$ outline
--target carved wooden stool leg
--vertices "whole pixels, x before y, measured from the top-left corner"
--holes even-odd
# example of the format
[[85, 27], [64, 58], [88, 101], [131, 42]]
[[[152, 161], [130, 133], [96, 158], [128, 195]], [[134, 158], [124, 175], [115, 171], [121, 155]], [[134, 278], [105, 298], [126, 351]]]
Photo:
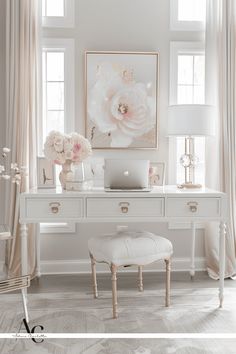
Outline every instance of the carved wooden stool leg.
[[165, 260], [166, 266], [166, 291], [165, 302], [165, 306], [168, 307], [170, 306], [170, 277], [171, 265], [171, 261], [172, 260], [169, 259]]
[[90, 254], [91, 264], [92, 274], [93, 286], [94, 298], [97, 298], [98, 296], [97, 286], [96, 273], [96, 263], [94, 258], [92, 254]]
[[115, 320], [118, 316], [117, 311], [117, 275], [116, 277], [117, 270], [117, 266], [116, 266], [113, 264], [111, 264], [112, 282], [112, 294], [113, 312], [113, 317]]
[[139, 281], [138, 285], [140, 293], [141, 292], [143, 291], [143, 277], [142, 270], [142, 266], [138, 266], [138, 271]]

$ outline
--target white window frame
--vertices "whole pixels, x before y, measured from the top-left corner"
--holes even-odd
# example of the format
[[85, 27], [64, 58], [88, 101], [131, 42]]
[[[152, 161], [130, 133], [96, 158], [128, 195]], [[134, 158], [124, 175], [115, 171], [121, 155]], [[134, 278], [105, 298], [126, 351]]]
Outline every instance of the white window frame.
[[[42, 42], [42, 53], [44, 48], [49, 51], [52, 50], [52, 51], [57, 49], [64, 52], [64, 93], [65, 97], [64, 104], [64, 122], [65, 132], [68, 133], [74, 130], [75, 124], [75, 100], [74, 67], [74, 39], [56, 38], [44, 38]], [[47, 224], [48, 223], [40, 224], [40, 233], [75, 233], [75, 223], [62, 223], [61, 225], [57, 223]], [[39, 155], [42, 155], [43, 149], [43, 143], [42, 139], [38, 139], [38, 149]], [[39, 134], [42, 138], [43, 134], [43, 119], [39, 122], [38, 127]]]
[[203, 21], [182, 21], [178, 20], [178, 0], [170, 0], [170, 30], [173, 31], [204, 31], [205, 29], [205, 22]]
[[[199, 41], [193, 42], [186, 42], [180, 41], [182, 42], [170, 42], [170, 70], [169, 93], [169, 104], [172, 105], [177, 104], [177, 95], [178, 73], [178, 55], [182, 53], [185, 54], [193, 54], [202, 53], [205, 49], [204, 42]], [[176, 159], [172, 151], [176, 151], [177, 146], [176, 145], [176, 137], [169, 137], [169, 168], [168, 172], [169, 180], [169, 184], [176, 184], [177, 172], [175, 166]]]
[[[42, 44], [42, 52], [44, 48], [49, 51], [57, 50], [64, 51], [64, 69], [65, 67], [64, 76], [64, 93], [65, 97], [64, 102], [64, 122], [65, 132], [68, 133], [74, 130], [75, 124], [75, 99], [74, 94], [75, 90], [74, 77], [74, 40], [70, 39], [48, 38], [44, 38]], [[43, 134], [43, 120], [40, 120], [38, 130], [41, 137]], [[38, 150], [41, 154], [43, 150], [43, 144], [42, 139], [39, 139]]]
[[[169, 105], [177, 104], [177, 97], [178, 75], [178, 54], [199, 54], [205, 51], [205, 46], [204, 42], [198, 41], [171, 41], [170, 44], [170, 66], [169, 89]], [[177, 142], [175, 137], [169, 137], [169, 157], [168, 180], [168, 184], [176, 184], [177, 173], [176, 166], [176, 156], [173, 152], [177, 152]], [[191, 225], [188, 223], [180, 223], [172, 222], [168, 224], [168, 229], [190, 229]], [[196, 228], [205, 228], [205, 223], [198, 223]]]
[[[204, 42], [197, 41], [195, 42], [170, 42], [170, 67], [169, 100], [169, 105], [177, 104], [177, 97], [178, 75], [178, 55], [182, 53], [185, 54], [195, 54], [202, 53], [205, 49]], [[177, 150], [176, 142], [176, 138], [172, 136], [169, 140], [169, 169], [168, 173], [169, 179], [169, 184], [176, 184], [176, 179], [177, 175], [176, 174], [177, 172], [175, 166], [175, 157], [172, 152]]]
[[178, 73], [178, 55], [181, 54], [202, 54], [205, 50], [205, 46], [204, 42], [198, 41], [172, 41], [174, 42], [170, 42], [170, 81], [169, 85], [170, 89], [169, 94], [169, 103], [170, 105], [175, 104], [177, 104], [177, 95]]
[[64, 0], [64, 11], [65, 15], [63, 16], [42, 16], [42, 26], [44, 27], [67, 28], [74, 27], [74, 22], [75, 24], [74, 18], [75, 8], [75, 4], [74, 0]]

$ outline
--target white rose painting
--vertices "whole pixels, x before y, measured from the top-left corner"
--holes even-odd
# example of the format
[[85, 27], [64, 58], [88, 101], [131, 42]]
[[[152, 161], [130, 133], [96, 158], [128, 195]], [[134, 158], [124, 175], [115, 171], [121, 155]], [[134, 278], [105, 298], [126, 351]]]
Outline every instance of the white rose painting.
[[89, 140], [93, 148], [101, 149], [106, 148], [157, 148], [157, 97], [158, 53], [129, 53], [107, 52], [86, 52], [86, 91], [87, 95], [86, 104], [87, 119], [86, 126], [86, 136]]

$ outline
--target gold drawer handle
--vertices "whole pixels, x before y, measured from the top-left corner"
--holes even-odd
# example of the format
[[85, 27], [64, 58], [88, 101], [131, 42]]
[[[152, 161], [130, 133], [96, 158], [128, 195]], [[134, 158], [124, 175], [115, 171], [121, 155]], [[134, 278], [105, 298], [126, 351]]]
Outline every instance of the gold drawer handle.
[[126, 212], [127, 214], [129, 209], [128, 208], [130, 204], [127, 202], [120, 202], [119, 205], [121, 208], [121, 212], [126, 214]]
[[52, 214], [53, 213], [55, 214], [59, 212], [59, 207], [62, 205], [58, 202], [52, 202], [50, 204], [49, 202], [49, 206], [51, 207]]
[[190, 210], [192, 213], [197, 212], [197, 208], [198, 204], [197, 202], [191, 201], [192, 202], [188, 202], [187, 205], [189, 206]]

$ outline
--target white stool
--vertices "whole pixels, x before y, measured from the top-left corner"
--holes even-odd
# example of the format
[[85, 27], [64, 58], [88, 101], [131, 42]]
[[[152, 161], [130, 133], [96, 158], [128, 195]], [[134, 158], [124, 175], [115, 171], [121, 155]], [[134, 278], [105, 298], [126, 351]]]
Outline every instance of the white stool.
[[117, 318], [117, 279], [116, 275], [118, 266], [138, 265], [139, 281], [139, 290], [143, 292], [142, 270], [142, 266], [146, 265], [159, 260], [164, 260], [166, 265], [166, 287], [165, 306], [170, 306], [170, 259], [173, 252], [173, 248], [170, 241], [162, 237], [158, 236], [146, 231], [122, 231], [114, 234], [109, 234], [93, 238], [88, 241], [88, 246], [90, 254], [93, 281], [94, 297], [98, 298], [96, 275], [96, 262], [106, 263], [109, 265], [112, 275], [112, 291], [113, 313], [113, 318]]

